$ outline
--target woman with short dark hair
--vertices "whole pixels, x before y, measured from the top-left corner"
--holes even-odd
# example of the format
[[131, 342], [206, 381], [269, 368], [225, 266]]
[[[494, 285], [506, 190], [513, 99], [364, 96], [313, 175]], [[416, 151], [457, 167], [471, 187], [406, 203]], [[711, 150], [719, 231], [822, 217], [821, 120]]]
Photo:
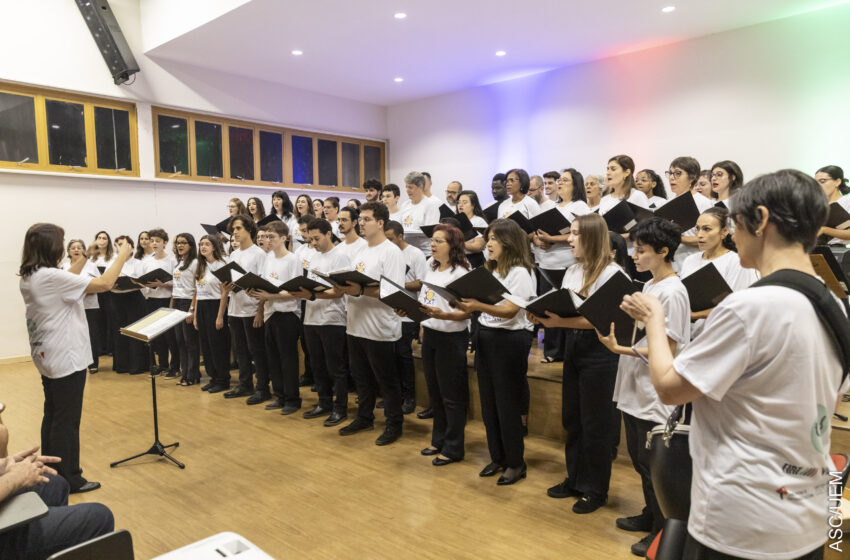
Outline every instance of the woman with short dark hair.
[[57, 268], [64, 254], [64, 229], [54, 224], [40, 223], [32, 226], [26, 232], [20, 269], [20, 289], [26, 308], [26, 320], [33, 362], [41, 375], [45, 399], [41, 435], [41, 453], [63, 459], [56, 467], [59, 474], [68, 481], [72, 493], [86, 492], [100, 488], [100, 483], [87, 481], [83, 476], [79, 461], [79, 431], [87, 367], [93, 361], [83, 303], [85, 295], [107, 291], [111, 288], [132, 251], [126, 246], [120, 247], [114, 263], [98, 279], [79, 274], [87, 260], [78, 258], [67, 271]]

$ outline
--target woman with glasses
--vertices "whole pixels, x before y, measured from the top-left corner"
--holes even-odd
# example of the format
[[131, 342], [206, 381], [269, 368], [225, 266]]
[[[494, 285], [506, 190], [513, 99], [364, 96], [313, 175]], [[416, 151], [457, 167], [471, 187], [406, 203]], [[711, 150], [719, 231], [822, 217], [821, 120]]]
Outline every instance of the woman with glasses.
[[604, 195], [606, 190], [605, 177], [601, 175], [587, 175], [584, 180], [586, 199], [588, 206], [592, 212], [598, 212], [601, 199]]
[[[688, 448], [693, 464], [688, 532], [683, 559], [727, 557], [821, 559], [826, 538], [827, 506], [835, 502], [829, 473], [836, 469], [830, 458], [830, 423], [839, 394], [850, 387], [832, 333], [850, 329], [839, 305], [819, 280], [808, 255], [829, 212], [826, 197], [816, 180], [796, 170], [783, 170], [751, 180], [732, 197], [732, 236], [744, 267], [757, 269], [762, 278], [759, 286], [732, 293], [716, 307], [706, 321], [702, 333], [675, 358], [666, 340], [666, 313], [656, 298], [643, 293], [625, 297], [621, 308], [646, 325], [650, 379], [661, 401], [668, 405], [693, 404]], [[776, 272], [809, 285], [817, 295], [817, 309], [810, 299], [794, 288], [770, 284]]]
[[498, 206], [498, 218], [507, 218], [515, 212], [519, 212], [527, 218], [531, 218], [540, 213], [540, 208], [536, 201], [527, 195], [530, 187], [530, 179], [526, 171], [522, 169], [512, 169], [506, 175], [506, 190], [509, 197]]
[[728, 200], [743, 184], [743, 175], [740, 167], [734, 161], [724, 160], [713, 165], [711, 171], [711, 178], [712, 190], [717, 196], [717, 203], [728, 208]]
[[[668, 178], [674, 198], [686, 193], [691, 192], [698, 210], [701, 213], [714, 206], [714, 201], [695, 192], [694, 188], [700, 176], [701, 170], [699, 162], [694, 158], [687, 156], [674, 158], [665, 174]], [[682, 233], [681, 243], [675, 254], [673, 266], [676, 271], [680, 271], [685, 258], [700, 252], [697, 246], [696, 226]]]
[[200, 344], [197, 330], [194, 325], [196, 303], [195, 298], [195, 272], [198, 264], [197, 257], [197, 250], [194, 238], [191, 234], [181, 233], [176, 236], [174, 242], [174, 253], [176, 260], [173, 270], [173, 276], [172, 307], [190, 313], [185, 321], [174, 328], [179, 356], [179, 363], [181, 374], [179, 386], [190, 386], [200, 382]]
[[[837, 203], [846, 211], [850, 213], [850, 197], [846, 196], [850, 189], [848, 189], [842, 168], [831, 165], [819, 169], [815, 175], [815, 179], [819, 184], [823, 190], [830, 204]], [[829, 244], [837, 244], [842, 245], [850, 242], [850, 229], [844, 230], [827, 227], [822, 227], [819, 234], [830, 237]]]

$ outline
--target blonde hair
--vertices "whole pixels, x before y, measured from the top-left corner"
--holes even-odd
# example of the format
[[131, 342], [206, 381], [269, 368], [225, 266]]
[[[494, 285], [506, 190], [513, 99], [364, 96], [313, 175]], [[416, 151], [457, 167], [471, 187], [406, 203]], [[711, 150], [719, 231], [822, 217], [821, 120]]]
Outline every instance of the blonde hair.
[[591, 213], [575, 217], [581, 239], [582, 256], [579, 260], [583, 268], [583, 283], [578, 295], [587, 297], [589, 289], [598, 279], [607, 266], [612, 262], [610, 253], [611, 253], [610, 239], [606, 222], [602, 217], [595, 213]]

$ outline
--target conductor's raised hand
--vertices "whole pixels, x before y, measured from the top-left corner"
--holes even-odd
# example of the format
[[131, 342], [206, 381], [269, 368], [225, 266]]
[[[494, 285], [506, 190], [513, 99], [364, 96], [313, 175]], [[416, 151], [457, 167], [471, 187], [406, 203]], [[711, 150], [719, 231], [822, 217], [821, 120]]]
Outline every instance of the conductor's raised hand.
[[117, 258], [122, 261], [125, 262], [131, 258], [133, 252], [133, 248], [128, 243], [124, 242], [119, 244], [117, 254]]

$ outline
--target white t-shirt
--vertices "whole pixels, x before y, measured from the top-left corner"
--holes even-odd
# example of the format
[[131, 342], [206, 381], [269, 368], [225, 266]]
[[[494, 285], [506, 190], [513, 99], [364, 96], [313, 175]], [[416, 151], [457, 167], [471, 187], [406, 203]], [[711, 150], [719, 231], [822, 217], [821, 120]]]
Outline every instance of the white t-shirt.
[[539, 214], [541, 210], [537, 202], [529, 196], [525, 195], [515, 204], [512, 198], [506, 199], [500, 203], [497, 214], [498, 218], [503, 219], [508, 217], [515, 212], [519, 212], [527, 218], [531, 218]]
[[113, 256], [107, 261], [103, 255], [99, 255], [94, 262], [96, 267], [101, 267], [108, 268], [114, 262], [117, 257], [113, 253]]
[[[259, 275], [263, 274], [267, 254], [256, 245], [252, 245], [246, 250], [236, 249], [229, 255], [228, 262], [235, 262], [241, 266], [245, 271]], [[258, 308], [258, 300], [247, 295], [243, 289], [237, 293], [230, 292], [228, 307], [228, 315], [232, 317], [251, 317], [255, 316]], [[238, 276], [235, 274], [231, 275], [234, 279]]]
[[[613, 398], [620, 410], [637, 418], [661, 424], [665, 422], [675, 407], [662, 404], [652, 384], [648, 367], [640, 358], [629, 356], [620, 356]], [[666, 332], [668, 337], [677, 343], [677, 351], [685, 346], [690, 341], [690, 305], [687, 291], [678, 276], [670, 276], [658, 282], [650, 281], [643, 286], [643, 293], [655, 296], [659, 299], [663, 307], [666, 319]], [[646, 336], [634, 344], [638, 348], [647, 346]]]
[[[680, 273], [685, 260], [692, 255], [702, 253], [697, 246], [691, 246], [681, 242], [674, 255], [673, 265], [675, 271]], [[704, 212], [715, 205], [714, 201], [698, 193], [693, 193], [693, 197], [700, 214]], [[696, 226], [682, 233], [683, 236], [696, 237]]]
[[[542, 249], [532, 245], [532, 249], [539, 267], [545, 270], [562, 270], [568, 268], [576, 262], [569, 244], [565, 242], [563, 243], [555, 243], [548, 249]], [[571, 224], [577, 216], [590, 213], [590, 209], [584, 201], [579, 200], [577, 201], [572, 201], [562, 206], [557, 206], [558, 209]]]
[[558, 206], [556, 202], [548, 198], [544, 197], [543, 202], [538, 203], [540, 213], [547, 211]]
[[429, 200], [436, 205], [438, 209], [442, 205], [446, 203], [441, 199], [435, 195], [432, 194], [431, 196], [425, 197]]
[[401, 210], [400, 215], [400, 222], [404, 229], [404, 235], [405, 241], [421, 250], [428, 258], [431, 254], [430, 239], [421, 231], [420, 227], [424, 225], [433, 225], [439, 223], [440, 219], [439, 204], [426, 197], [417, 204], [410, 203]]
[[[391, 308], [375, 298], [366, 296], [349, 297], [347, 303], [347, 334], [376, 341], [395, 341], [401, 337], [401, 324], [400, 319]], [[382, 275], [399, 285], [404, 282], [405, 272], [404, 258], [400, 249], [388, 239], [373, 247], [367, 247], [358, 253], [352, 264], [353, 268], [376, 280], [380, 280]]]
[[[164, 258], [158, 259], [151, 255], [146, 257], [141, 261], [144, 266], [144, 274], [158, 268], [163, 270], [173, 275], [175, 264], [175, 257], [169, 253]], [[170, 298], [172, 295], [172, 287], [168, 286], [164, 286], [159, 288], [146, 289], [147, 293], [146, 297], [151, 298]]]
[[[119, 276], [127, 276], [131, 278], [137, 278], [145, 273], [145, 265], [141, 260], [134, 258], [130, 258], [123, 265]], [[112, 292], [119, 293], [128, 293], [136, 290], [120, 290], [113, 288]], [[145, 288], [140, 289], [144, 295]]]
[[78, 275], [56, 268], [39, 268], [30, 276], [21, 278], [19, 284], [26, 308], [26, 321], [33, 361], [41, 376], [53, 379], [61, 378], [85, 369], [93, 362], [83, 302], [85, 291], [91, 279], [88, 275]]
[[312, 257], [318, 252], [305, 243], [299, 247], [294, 253], [300, 264], [302, 276], [311, 268], [310, 264]]
[[[417, 280], [423, 280], [428, 270], [425, 255], [417, 248], [409, 244], [406, 248], [401, 251], [405, 262], [405, 282], [413, 282]], [[418, 291], [405, 290], [408, 294], [415, 299], [418, 297]], [[401, 322], [413, 322], [410, 318], [404, 317]]]
[[356, 241], [352, 243], [348, 243], [344, 240], [333, 249], [336, 250], [346, 258], [348, 262], [345, 266], [353, 262], [361, 251], [368, 247], [368, 243], [363, 237], [358, 237]]
[[[278, 258], [271, 251], [266, 257], [262, 277], [277, 286], [297, 276], [301, 276], [301, 271], [298, 260], [294, 253], [288, 252], [284, 257]], [[264, 319], [267, 320], [276, 312], [284, 313], [292, 312], [300, 317], [300, 300], [296, 299], [289, 299], [285, 300], [270, 300], [265, 302], [264, 309]]]
[[[423, 281], [443, 287], [466, 274], [468, 270], [457, 266], [453, 271], [450, 267], [444, 271], [432, 270], [429, 265]], [[429, 318], [422, 322], [422, 326], [441, 332], [459, 332], [470, 328], [470, 320], [456, 321]], [[433, 306], [448, 312], [457, 312], [458, 310], [449, 306], [447, 301], [427, 286], [423, 285], [419, 294], [419, 302], [424, 305]]]
[[[626, 201], [644, 208], [649, 208], [649, 201], [644, 193], [632, 187], [630, 195], [627, 197]], [[599, 206], [599, 214], [601, 215], [607, 212], [622, 201], [622, 199], [614, 197], [611, 193], [601, 198]]]
[[[850, 213], [850, 196], [845, 195], [840, 198], [836, 201], [844, 210]], [[846, 240], [835, 238], [831, 238], [828, 242], [828, 244], [843, 245], [850, 243]]]
[[648, 198], [648, 207], [651, 209], [656, 209], [662, 207], [668, 200], [665, 198], [658, 196], [654, 195]]
[[221, 284], [217, 277], [212, 273], [227, 264], [223, 261], [213, 261], [212, 263], [208, 263], [205, 269], [203, 278], [195, 281], [195, 287], [197, 295], [197, 300], [220, 300], [221, 296]]
[[403, 210], [402, 205], [398, 203], [396, 212], [389, 212], [389, 221], [395, 221], [401, 223]]
[[172, 295], [174, 299], [192, 299], [194, 294], [195, 284], [194, 278], [197, 267], [197, 259], [193, 259], [185, 270], [181, 270], [183, 264], [175, 262], [173, 273], [173, 280]]
[[807, 297], [792, 289], [772, 285], [735, 292], [722, 301], [708, 317], [703, 334], [674, 359], [674, 369], [705, 396], [695, 400], [689, 440], [693, 471], [688, 531], [699, 543], [726, 554], [751, 558], [792, 559], [823, 545], [827, 537], [829, 471], [835, 471], [830, 456], [830, 423], [839, 391], [842, 369], [837, 354]]
[[[584, 267], [582, 263], [575, 263], [568, 268], [564, 275], [561, 288], [571, 290], [578, 295], [584, 283]], [[586, 295], [581, 297], [585, 298], [590, 296], [610, 279], [614, 274], [619, 273], [626, 275], [619, 266], [613, 263], [609, 263], [602, 271], [599, 276], [590, 286]]]
[[340, 237], [339, 227], [338, 220], [337, 222], [336, 220], [332, 222], [328, 222], [330, 223], [333, 235], [337, 237]]
[[[486, 221], [482, 216], [474, 216], [469, 220], [473, 227], [478, 228], [486, 228], [488, 225]], [[472, 239], [476, 239], [483, 236], [483, 232], [476, 234], [476, 236]], [[467, 249], [465, 249], [466, 254], [476, 253], [475, 251], [471, 251]], [[482, 251], [486, 256], [487, 252], [486, 247]]]
[[[512, 295], [528, 300], [536, 297], [536, 280], [533, 274], [521, 266], [515, 266], [509, 270], [505, 278], [501, 277], [497, 271], [493, 271], [493, 276], [502, 283]], [[510, 330], [520, 330], [524, 329], [531, 330], [534, 326], [528, 321], [525, 311], [520, 309], [513, 318], [507, 319], [492, 316], [486, 313], [481, 313], [478, 320], [482, 326]], [[501, 305], [503, 301], [496, 305]]]
[[[90, 278], [99, 278], [101, 275], [95, 263], [88, 259], [79, 275]], [[95, 309], [99, 309], [98, 295], [93, 293], [84, 295], [84, 310]], [[66, 261], [62, 266], [62, 270], [68, 271], [71, 265], [70, 261]]]
[[[317, 299], [313, 301], [306, 301], [305, 310], [304, 324], [314, 326], [346, 326], [346, 314], [345, 297], [336, 299]], [[327, 273], [342, 269], [350, 265], [350, 261], [346, 253], [342, 250], [343, 244], [339, 244], [325, 253], [313, 251], [309, 263], [309, 269]], [[310, 272], [307, 277], [317, 281], [325, 282], [314, 273]]]

